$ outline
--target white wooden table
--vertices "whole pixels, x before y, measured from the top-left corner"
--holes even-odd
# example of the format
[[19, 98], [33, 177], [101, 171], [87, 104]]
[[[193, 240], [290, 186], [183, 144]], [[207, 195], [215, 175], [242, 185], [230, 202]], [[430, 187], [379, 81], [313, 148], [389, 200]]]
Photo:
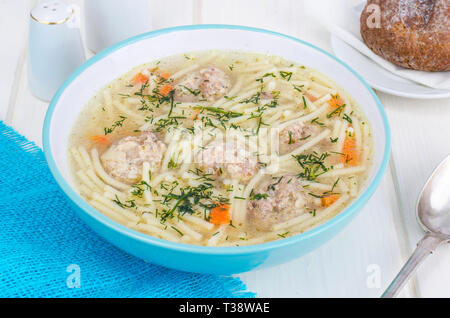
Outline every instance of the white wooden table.
[[[422, 186], [433, 169], [450, 151], [450, 99], [429, 101], [400, 98], [377, 92], [388, 114], [391, 125], [393, 139], [390, 165], [381, 185], [369, 202], [351, 224], [336, 237], [320, 248], [301, 258], [271, 269], [255, 271], [239, 275], [251, 291], [256, 292], [259, 297], [379, 297], [410, 254], [423, 233], [415, 219], [415, 203]], [[154, 29], [183, 24], [216, 23], [246, 25], [270, 29], [291, 35], [310, 42], [330, 52], [329, 35], [311, 15], [314, 10], [330, 10], [326, 0], [306, 1], [302, 0], [150, 0], [152, 4], [152, 12], [148, 13], [152, 20]], [[28, 89], [26, 66], [28, 18], [30, 9], [38, 0], [0, 0], [0, 119], [41, 146], [41, 128], [48, 104], [33, 97]], [[403, 297], [450, 297], [450, 245], [444, 245], [423, 264], [412, 281], [402, 293]], [[82, 0], [73, 0], [69, 2], [82, 6]], [[330, 12], [330, 20], [335, 16]]]

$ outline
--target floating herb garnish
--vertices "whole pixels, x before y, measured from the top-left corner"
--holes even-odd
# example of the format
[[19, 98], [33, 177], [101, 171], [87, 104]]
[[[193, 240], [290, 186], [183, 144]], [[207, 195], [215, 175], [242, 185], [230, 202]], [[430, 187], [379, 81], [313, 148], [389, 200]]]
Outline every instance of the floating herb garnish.
[[309, 154], [302, 154], [295, 156], [293, 156], [297, 161], [303, 170], [299, 174], [298, 176], [303, 179], [310, 181], [314, 181], [318, 177], [330, 170], [330, 168], [325, 166], [324, 160], [329, 157], [329, 153], [326, 152], [319, 155], [316, 151]]
[[278, 72], [280, 73], [280, 75], [282, 78], [288, 80], [286, 81], [290, 81], [291, 78], [293, 73], [291, 72], [283, 71]]
[[115, 122], [114, 122], [112, 126], [108, 128], [109, 127], [104, 127], [104, 134], [106, 135], [111, 133], [118, 127], [119, 127], [123, 126], [123, 122], [125, 121], [127, 117], [123, 116], [118, 116], [121, 118]]

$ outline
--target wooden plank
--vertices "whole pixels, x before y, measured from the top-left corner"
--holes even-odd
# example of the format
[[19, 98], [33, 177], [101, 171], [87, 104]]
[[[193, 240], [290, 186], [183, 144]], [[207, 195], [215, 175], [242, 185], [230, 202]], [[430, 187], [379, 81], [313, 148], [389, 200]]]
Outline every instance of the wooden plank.
[[27, 68], [27, 62], [25, 61], [23, 66], [19, 75], [20, 80], [18, 81], [17, 88], [17, 94], [14, 107], [9, 113], [9, 120], [8, 124], [15, 128], [19, 133], [23, 135], [28, 139], [35, 142], [40, 147], [42, 147], [42, 129], [46, 111], [48, 106], [48, 103], [37, 98], [32, 94], [28, 87]]
[[[450, 135], [450, 99], [428, 101], [407, 99], [378, 93], [387, 110], [391, 125], [393, 141], [393, 161], [395, 165], [395, 174], [398, 181], [402, 216], [405, 226], [408, 230], [408, 241], [411, 253], [424, 233], [416, 220], [416, 205], [419, 194], [427, 179], [434, 169], [450, 152], [450, 143], [448, 139]], [[417, 273], [419, 295], [425, 297], [450, 297], [450, 248], [448, 244], [442, 246], [422, 264]]]
[[319, 25], [315, 19], [310, 13], [314, 9], [311, 5], [311, 1], [307, 1], [283, 0], [285, 1], [271, 0], [258, 1], [250, 0], [204, 1], [199, 1], [200, 18], [198, 22], [203, 23], [233, 24], [264, 28], [298, 37], [306, 41], [310, 41], [322, 47], [328, 46], [328, 34]]
[[4, 0], [0, 2], [0, 37], [2, 40], [2, 48], [0, 51], [0, 83], [0, 120], [7, 121], [7, 115], [9, 106], [13, 103], [17, 90], [14, 80], [21, 71], [23, 65], [26, 42], [28, 31], [28, 27], [29, 11], [34, 1]]
[[194, 21], [195, 11], [195, 7], [194, 0], [172, 0], [168, 1], [154, 0], [149, 0], [151, 9], [150, 15], [152, 20], [153, 29], [157, 29], [180, 25], [186, 25], [195, 23]]

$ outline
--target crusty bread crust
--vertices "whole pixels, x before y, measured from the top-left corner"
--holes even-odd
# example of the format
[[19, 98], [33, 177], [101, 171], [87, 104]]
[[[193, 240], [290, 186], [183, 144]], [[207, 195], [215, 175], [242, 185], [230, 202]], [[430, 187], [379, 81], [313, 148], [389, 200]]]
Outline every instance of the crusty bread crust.
[[[426, 71], [450, 71], [450, 0], [369, 0], [361, 16], [361, 34], [365, 43], [374, 53], [395, 64], [407, 68]], [[373, 23], [366, 23], [373, 20], [373, 6], [368, 10], [369, 5], [378, 5], [380, 9], [380, 27], [374, 27]]]

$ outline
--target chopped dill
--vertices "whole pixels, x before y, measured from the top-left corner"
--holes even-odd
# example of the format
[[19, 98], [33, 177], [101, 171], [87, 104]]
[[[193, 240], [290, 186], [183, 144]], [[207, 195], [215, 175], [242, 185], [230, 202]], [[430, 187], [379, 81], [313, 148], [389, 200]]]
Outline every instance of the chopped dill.
[[249, 199], [252, 200], [259, 200], [266, 199], [268, 198], [268, 194], [266, 193], [259, 193], [251, 195]]
[[193, 95], [196, 96], [198, 96], [201, 92], [201, 90], [199, 89], [192, 89], [184, 85], [183, 84], [183, 88]]
[[344, 105], [341, 105], [331, 112], [332, 113], [327, 114], [327, 118], [330, 118], [337, 114], [339, 116], [340, 116], [346, 105], [347, 104], [342, 104]]
[[150, 192], [152, 188], [151, 187], [146, 181], [142, 180], [138, 183], [134, 184], [131, 186], [132, 188], [131, 194], [140, 198], [142, 198], [143, 195], [145, 190], [150, 190]]
[[303, 89], [304, 85], [293, 85], [294, 89], [301, 93], [303, 93], [302, 87]]
[[[283, 178], [283, 176], [282, 176], [278, 178], [277, 182], [274, 183], [269, 185], [267, 188], [269, 190], [275, 191], [275, 187], [280, 183]], [[276, 177], [273, 178], [276, 179]]]
[[111, 133], [118, 127], [119, 127], [123, 126], [123, 122], [128, 118], [124, 116], [118, 116], [121, 118], [115, 122], [114, 122], [112, 126], [108, 128], [109, 127], [104, 127], [104, 134], [106, 135]]
[[343, 117], [343, 119], [350, 123], [351, 125], [352, 123], [352, 119], [346, 114], [344, 114]]
[[126, 203], [121, 202], [117, 195], [115, 195], [115, 199], [112, 201], [114, 202], [122, 208], [131, 208], [136, 207], [135, 201], [133, 200], [128, 200], [124, 202]]
[[261, 89], [254, 94], [248, 98], [241, 101], [241, 103], [247, 103], [245, 104], [252, 103], [256, 105], [259, 104], [259, 100], [260, 102], [263, 87], [261, 87]]
[[302, 96], [303, 106], [304, 104], [304, 109], [308, 108], [307, 107], [307, 103], [305, 97], [306, 96]]
[[293, 132], [289, 131], [288, 130], [289, 138], [288, 144], [292, 144], [295, 143], [295, 142], [292, 137], [292, 133]]
[[172, 156], [168, 163], [168, 168], [170, 169], [174, 169], [178, 167], [178, 163], [176, 161]]
[[290, 81], [291, 78], [293, 74], [292, 72], [282, 71], [279, 72], [281, 77], [284, 79], [287, 79], [285, 80]]
[[308, 135], [308, 136], [301, 138], [300, 141], [303, 141], [311, 137], [313, 135]]
[[264, 74], [261, 78], [257, 78], [256, 81], [262, 83], [264, 82], [264, 78], [269, 77], [277, 78], [276, 77], [276, 75], [272, 73], [268, 73]]
[[311, 119], [311, 123], [314, 123], [320, 126], [324, 126], [325, 124], [321, 122], [319, 122], [319, 117], [314, 118], [312, 121]]
[[170, 227], [180, 234], [180, 236], [181, 236], [185, 235], [179, 230], [175, 227], [173, 226]]
[[318, 177], [330, 170], [330, 168], [325, 166], [324, 160], [329, 157], [329, 153], [326, 152], [319, 155], [316, 151], [309, 154], [302, 154], [293, 156], [297, 161], [300, 166], [303, 170], [298, 175], [299, 178], [305, 179], [309, 181], [314, 181]]
[[331, 191], [332, 193], [340, 180], [340, 178], [338, 178], [335, 183], [334, 183], [332, 187]]

